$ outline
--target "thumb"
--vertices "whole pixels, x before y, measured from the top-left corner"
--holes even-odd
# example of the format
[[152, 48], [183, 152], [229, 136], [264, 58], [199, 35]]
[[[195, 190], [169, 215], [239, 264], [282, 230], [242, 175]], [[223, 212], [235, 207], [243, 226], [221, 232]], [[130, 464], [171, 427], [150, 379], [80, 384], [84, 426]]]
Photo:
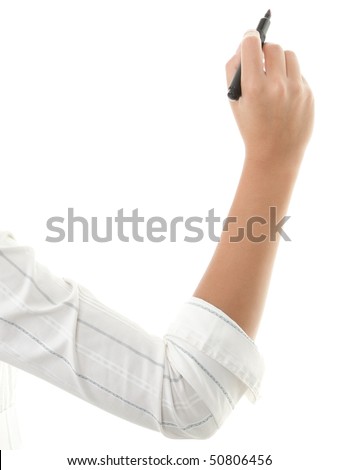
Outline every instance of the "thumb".
[[226, 76], [228, 87], [229, 87], [232, 80], [240, 64], [241, 58], [241, 44], [240, 44], [236, 52], [226, 64]]

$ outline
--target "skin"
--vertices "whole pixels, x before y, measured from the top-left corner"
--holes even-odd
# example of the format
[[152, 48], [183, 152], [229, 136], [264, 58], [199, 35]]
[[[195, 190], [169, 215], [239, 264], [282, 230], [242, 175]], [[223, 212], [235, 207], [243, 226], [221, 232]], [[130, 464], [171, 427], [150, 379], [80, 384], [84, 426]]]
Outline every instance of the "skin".
[[[252, 339], [256, 337], [264, 306], [278, 246], [280, 235], [274, 241], [269, 235], [270, 230], [269, 207], [277, 207], [277, 223], [286, 214], [303, 156], [312, 133], [314, 117], [314, 101], [311, 89], [302, 75], [296, 55], [291, 51], [284, 51], [279, 45], [266, 43], [262, 50], [259, 34], [255, 31], [249, 31], [245, 35], [237, 52], [226, 64], [227, 81], [229, 85], [240, 62], [242, 66], [242, 76], [241, 80], [242, 96], [237, 102], [231, 102], [231, 107], [245, 146], [245, 157], [239, 184], [228, 217], [236, 217], [237, 221], [228, 224], [228, 231], [223, 231], [213, 256], [206, 271], [194, 293], [196, 297], [206, 300], [223, 311], [236, 322]], [[247, 221], [253, 216], [264, 217], [266, 225], [255, 224], [253, 228], [255, 237], [262, 235], [266, 236], [264, 241], [256, 242], [245, 235], [241, 241], [235, 242], [230, 239], [237, 235], [239, 227], [246, 227]]]

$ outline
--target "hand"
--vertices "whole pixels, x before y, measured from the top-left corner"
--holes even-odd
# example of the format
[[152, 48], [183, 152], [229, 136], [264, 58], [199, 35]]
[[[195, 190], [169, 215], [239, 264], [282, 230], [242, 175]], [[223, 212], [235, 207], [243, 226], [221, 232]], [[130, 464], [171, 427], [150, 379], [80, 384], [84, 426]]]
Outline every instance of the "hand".
[[241, 61], [242, 73], [241, 83], [242, 95], [238, 102], [231, 102], [232, 110], [246, 147], [246, 159], [261, 163], [265, 166], [276, 168], [284, 167], [297, 169], [299, 165], [312, 132], [314, 117], [314, 101], [312, 93], [306, 81], [302, 76], [297, 58], [294, 52], [283, 50], [279, 45], [266, 43], [262, 48], [258, 31], [247, 31], [237, 52], [226, 65], [227, 81], [229, 86], [237, 68]]

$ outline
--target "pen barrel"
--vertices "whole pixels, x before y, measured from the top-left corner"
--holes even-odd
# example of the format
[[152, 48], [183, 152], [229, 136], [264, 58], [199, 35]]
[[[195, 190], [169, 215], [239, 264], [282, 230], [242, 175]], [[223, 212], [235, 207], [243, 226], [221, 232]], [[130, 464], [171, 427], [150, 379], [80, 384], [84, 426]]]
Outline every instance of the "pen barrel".
[[270, 25], [270, 19], [266, 18], [262, 18], [259, 23], [257, 27], [257, 30], [260, 34], [262, 45], [265, 41], [266, 35]]

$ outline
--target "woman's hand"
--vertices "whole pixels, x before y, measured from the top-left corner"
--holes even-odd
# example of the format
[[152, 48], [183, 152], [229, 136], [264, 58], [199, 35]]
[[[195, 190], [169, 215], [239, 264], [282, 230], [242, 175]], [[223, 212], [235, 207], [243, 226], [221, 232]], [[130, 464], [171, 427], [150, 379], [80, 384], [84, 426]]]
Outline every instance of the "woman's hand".
[[262, 51], [259, 33], [253, 30], [246, 33], [237, 52], [228, 62], [226, 66], [227, 80], [229, 85], [241, 61], [242, 73], [241, 83], [242, 91], [242, 97], [236, 102], [231, 102], [232, 110], [245, 144], [247, 160], [251, 160], [269, 168], [293, 168], [297, 170], [312, 132], [314, 117], [314, 101], [312, 93], [306, 81], [302, 76], [297, 58], [294, 52], [283, 50], [280, 45], [265, 43]]

